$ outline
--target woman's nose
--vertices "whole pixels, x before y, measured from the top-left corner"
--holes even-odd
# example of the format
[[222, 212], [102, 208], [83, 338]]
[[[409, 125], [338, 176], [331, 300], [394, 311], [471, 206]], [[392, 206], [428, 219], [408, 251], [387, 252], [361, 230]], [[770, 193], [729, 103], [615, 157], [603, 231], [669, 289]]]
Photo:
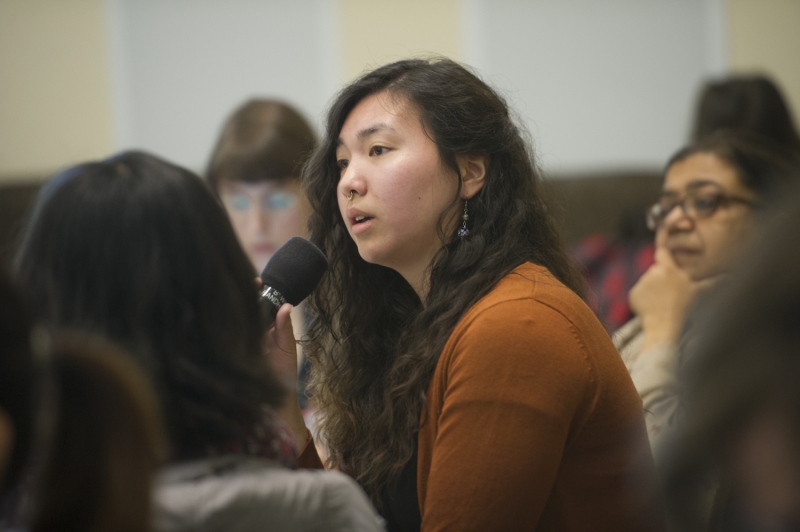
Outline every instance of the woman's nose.
[[248, 219], [248, 225], [251, 231], [254, 231], [260, 233], [264, 233], [268, 230], [269, 224], [268, 217], [262, 205], [258, 202], [254, 202], [247, 213]]
[[693, 219], [687, 214], [685, 203], [682, 202], [677, 204], [667, 213], [662, 222], [662, 227], [666, 229], [679, 230], [685, 230], [693, 228]]
[[366, 176], [367, 170], [362, 162], [355, 160], [351, 160], [340, 176], [340, 180], [338, 186], [338, 193], [346, 198], [351, 199], [355, 194], [363, 196], [366, 191]]

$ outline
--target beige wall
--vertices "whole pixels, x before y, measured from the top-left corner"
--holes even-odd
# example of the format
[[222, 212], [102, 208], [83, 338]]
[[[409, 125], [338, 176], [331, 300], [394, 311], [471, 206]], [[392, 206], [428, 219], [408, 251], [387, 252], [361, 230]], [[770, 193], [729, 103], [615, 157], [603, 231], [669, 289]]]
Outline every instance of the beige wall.
[[[107, 155], [114, 147], [112, 97], [107, 24], [107, 0], [0, 0], [0, 180], [43, 176], [74, 162]], [[437, 53], [462, 61], [465, 55], [464, 0], [337, 0], [343, 79], [350, 80], [368, 68], [416, 54]], [[781, 84], [791, 103], [796, 120], [800, 118], [800, 0], [727, 0], [730, 64], [734, 71], [766, 71]]]
[[769, 74], [778, 82], [790, 102], [796, 124], [800, 123], [800, 0], [727, 0], [728, 16], [730, 67], [735, 72], [760, 72]]
[[343, 62], [345, 79], [351, 80], [367, 69], [410, 56], [431, 53], [444, 55], [457, 60], [463, 60], [461, 1], [457, 0], [351, 0], [340, 0], [340, 8]]
[[109, 66], [107, 58], [106, 16], [104, 0], [0, 0], [0, 180], [40, 177], [75, 162], [107, 155], [113, 147], [111, 92]]

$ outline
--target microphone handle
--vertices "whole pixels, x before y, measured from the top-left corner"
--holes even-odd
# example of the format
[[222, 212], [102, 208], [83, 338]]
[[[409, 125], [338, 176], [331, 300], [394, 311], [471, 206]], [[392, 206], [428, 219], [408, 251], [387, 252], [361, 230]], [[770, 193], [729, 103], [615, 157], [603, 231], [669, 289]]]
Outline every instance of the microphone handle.
[[274, 322], [279, 309], [286, 301], [282, 295], [278, 291], [273, 288], [265, 285], [260, 294], [258, 302], [261, 313], [264, 326], [267, 329], [272, 326]]

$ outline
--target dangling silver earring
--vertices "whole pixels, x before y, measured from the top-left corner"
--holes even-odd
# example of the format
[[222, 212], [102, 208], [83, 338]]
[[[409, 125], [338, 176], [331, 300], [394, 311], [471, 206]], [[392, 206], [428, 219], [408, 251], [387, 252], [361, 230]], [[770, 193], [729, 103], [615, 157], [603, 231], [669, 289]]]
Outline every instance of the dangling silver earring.
[[469, 219], [468, 212], [468, 200], [465, 200], [464, 211], [461, 217], [462, 219], [462, 226], [458, 229], [457, 233], [458, 237], [462, 240], [470, 234], [470, 232], [467, 227], [467, 220]]

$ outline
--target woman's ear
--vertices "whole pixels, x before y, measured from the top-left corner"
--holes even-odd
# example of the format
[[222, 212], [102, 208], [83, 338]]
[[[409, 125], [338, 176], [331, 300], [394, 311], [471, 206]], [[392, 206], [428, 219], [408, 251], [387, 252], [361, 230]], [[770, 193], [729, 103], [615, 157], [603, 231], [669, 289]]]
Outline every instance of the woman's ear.
[[462, 181], [461, 194], [461, 199], [470, 199], [481, 190], [484, 185], [488, 163], [488, 157], [484, 155], [459, 155], [456, 157]]

